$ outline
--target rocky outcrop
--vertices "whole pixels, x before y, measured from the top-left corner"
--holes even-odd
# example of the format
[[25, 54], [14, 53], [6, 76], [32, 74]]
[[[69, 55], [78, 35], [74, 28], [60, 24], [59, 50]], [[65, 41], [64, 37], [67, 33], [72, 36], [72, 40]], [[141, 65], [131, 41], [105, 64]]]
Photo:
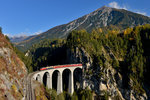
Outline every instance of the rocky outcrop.
[[[110, 100], [144, 100], [148, 99], [147, 95], [145, 94], [136, 94], [134, 90], [131, 89], [133, 88], [125, 88], [123, 84], [123, 79], [121, 73], [120, 73], [112, 67], [106, 59], [105, 64], [107, 66], [100, 66], [96, 69], [93, 70], [94, 66], [93, 65], [93, 61], [89, 54], [83, 49], [85, 48], [79, 48], [77, 47], [71, 50], [70, 48], [67, 52], [68, 56], [67, 58], [68, 62], [73, 63], [82, 63], [83, 65], [82, 75], [83, 79], [82, 84], [83, 82], [83, 88], [87, 87], [92, 90], [95, 91], [96, 95], [101, 97], [106, 95], [106, 94], [108, 95]], [[108, 52], [107, 54], [104, 48], [102, 49], [104, 57], [109, 56], [111, 55]], [[132, 80], [129, 81], [131, 81], [130, 84], [132, 83]], [[114, 57], [113, 57], [113, 58], [117, 59]], [[112, 52], [111, 53], [112, 55]]]
[[11, 45], [8, 41], [3, 34], [0, 33], [0, 99], [3, 100], [20, 100], [22, 99], [24, 95], [24, 90], [23, 92], [24, 84], [23, 86], [25, 75], [26, 77], [27, 72], [26, 68], [24, 64], [17, 56], [13, 50], [12, 46]]

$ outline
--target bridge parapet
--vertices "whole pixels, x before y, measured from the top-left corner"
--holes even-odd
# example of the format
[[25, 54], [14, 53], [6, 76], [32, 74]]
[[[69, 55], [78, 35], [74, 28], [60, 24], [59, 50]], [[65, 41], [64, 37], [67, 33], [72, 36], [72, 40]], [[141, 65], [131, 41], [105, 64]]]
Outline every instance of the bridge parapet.
[[70, 72], [69, 76], [68, 91], [70, 94], [73, 94], [74, 90], [74, 76], [73, 78], [74, 74], [74, 71], [78, 68], [82, 70], [82, 66], [74, 66], [72, 67], [63, 67], [59, 68], [59, 66], [57, 69], [57, 67], [54, 69], [43, 70], [38, 72], [39, 73], [34, 74], [33, 79], [39, 81], [41, 83], [45, 82], [44, 81], [44, 77], [46, 74], [47, 78], [46, 76], [47, 80], [46, 78], [46, 84], [45, 84], [48, 88], [52, 89], [53, 88], [52, 85], [53, 85], [52, 82], [53, 81], [52, 78], [54, 72], [57, 71], [58, 74], [57, 79], [57, 94], [59, 94], [63, 92], [63, 85], [62, 80], [63, 82], [62, 77], [62, 75], [64, 71], [68, 69]]

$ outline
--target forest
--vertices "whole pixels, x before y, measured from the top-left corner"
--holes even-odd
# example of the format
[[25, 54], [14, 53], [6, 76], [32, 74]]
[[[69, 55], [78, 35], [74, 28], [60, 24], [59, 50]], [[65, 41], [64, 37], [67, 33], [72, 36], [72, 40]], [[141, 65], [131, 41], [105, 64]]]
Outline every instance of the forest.
[[[75, 47], [82, 48], [84, 48], [88, 53], [91, 57], [93, 61], [92, 69], [90, 71], [94, 72], [99, 66], [108, 67], [105, 62], [106, 62], [106, 59], [112, 67], [122, 75], [124, 80], [123, 83], [125, 88], [132, 88], [137, 94], [144, 93], [145, 91], [143, 86], [146, 84], [150, 85], [150, 61], [150, 49], [149, 45], [150, 41], [150, 24], [145, 24], [147, 25], [140, 25], [132, 28], [128, 28], [122, 31], [123, 30], [115, 29], [108, 29], [104, 31], [103, 30], [102, 28], [92, 29], [94, 30], [90, 33], [89, 33], [85, 30], [81, 30], [79, 31], [75, 30], [70, 33], [67, 38], [68, 39], [48, 39], [40, 41], [40, 43], [33, 45], [27, 52], [29, 56], [25, 56], [20, 52], [17, 53], [22, 59], [25, 63], [27, 67], [29, 72], [35, 71], [40, 69], [42, 67], [53, 65], [65, 64], [66, 63], [65, 58], [66, 60], [67, 50], [69, 49], [73, 51]], [[104, 47], [105, 51], [109, 52], [111, 58], [106, 57], [102, 52], [102, 51]], [[129, 80], [132, 80], [132, 86]], [[91, 72], [88, 73], [91, 74]]]

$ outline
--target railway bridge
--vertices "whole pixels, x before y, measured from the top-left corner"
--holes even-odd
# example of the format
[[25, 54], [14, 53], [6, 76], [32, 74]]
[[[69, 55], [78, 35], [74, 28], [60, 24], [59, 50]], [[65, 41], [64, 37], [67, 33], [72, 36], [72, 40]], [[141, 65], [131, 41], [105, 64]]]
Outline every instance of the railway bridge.
[[[33, 78], [41, 83], [43, 83], [47, 88], [51, 89], [53, 89], [51, 88], [56, 89], [57, 93], [58, 94], [62, 93], [64, 89], [66, 91], [67, 91], [71, 94], [73, 93], [75, 88], [79, 88], [78, 86], [82, 87], [80, 86], [82, 86], [81, 82], [82, 84], [82, 64], [72, 64], [70, 65], [65, 65], [53, 66], [42, 68], [38, 73], [34, 74]], [[78, 84], [78, 85], [75, 84], [79, 83]]]

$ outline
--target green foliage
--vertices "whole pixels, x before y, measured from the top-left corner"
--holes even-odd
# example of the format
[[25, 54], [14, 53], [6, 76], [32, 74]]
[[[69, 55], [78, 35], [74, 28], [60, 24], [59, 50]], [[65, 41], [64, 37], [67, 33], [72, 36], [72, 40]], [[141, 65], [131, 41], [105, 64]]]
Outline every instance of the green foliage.
[[57, 94], [56, 90], [52, 89], [50, 89], [46, 88], [46, 97], [51, 100], [92, 100], [93, 96], [92, 91], [86, 88], [87, 89], [80, 89], [76, 91], [78, 92], [75, 92], [71, 95], [66, 92], [64, 92], [58, 95]]
[[[133, 88], [138, 94], [143, 93], [144, 93], [143, 86], [145, 82], [149, 84], [150, 84], [150, 61], [150, 49], [149, 45], [150, 41], [150, 25], [145, 25], [141, 26], [138, 26], [133, 28], [129, 28], [124, 31], [125, 32], [119, 32], [121, 31], [117, 29], [107, 30], [107, 34], [101, 29], [96, 29], [89, 33], [85, 30], [77, 31], [73, 31], [69, 34], [67, 39], [65, 40], [60, 39], [56, 40], [44, 40], [42, 41], [38, 44], [32, 46], [32, 49], [30, 49], [30, 55], [27, 60], [28, 64], [33, 67], [27, 67], [34, 70], [38, 69], [43, 66], [60, 64], [64, 64], [64, 59], [66, 59], [67, 53], [66, 53], [68, 48], [74, 51], [77, 46], [80, 49], [84, 48], [85, 51], [89, 54], [93, 61], [93, 64], [91, 69], [85, 74], [89, 75], [93, 74], [95, 71], [99, 70], [101, 66], [106, 67], [108, 67], [108, 63], [114, 68], [122, 74], [123, 78], [123, 83], [126, 88]], [[79, 98], [87, 100], [86, 97], [91, 95], [85, 95], [91, 93], [85, 90], [82, 93], [82, 90], [77, 92], [78, 99]], [[103, 73], [100, 72], [100, 73], [94, 76], [97, 79], [99, 79]], [[133, 84], [130, 83], [130, 80], [132, 80]]]
[[[147, 66], [150, 66], [149, 59], [150, 61], [150, 52], [149, 54], [150, 49], [149, 45], [150, 41], [150, 25], [146, 24], [148, 25], [138, 26], [134, 28], [130, 28], [126, 29], [122, 34], [119, 30], [110, 30], [106, 31], [109, 33], [105, 34], [102, 32], [98, 31], [98, 29], [92, 31], [92, 33], [90, 34], [84, 30], [80, 31], [75, 31], [71, 32], [67, 39], [67, 45], [68, 47], [73, 49], [76, 47], [83, 48], [89, 53], [93, 60], [93, 66], [92, 71], [96, 70], [99, 66], [105, 66], [105, 60], [108, 60], [109, 62], [114, 68], [122, 73], [123, 77], [127, 77], [124, 79], [132, 79], [134, 84], [133, 84], [132, 88], [139, 93], [143, 93], [143, 87], [142, 85], [145, 81], [150, 84], [150, 78], [148, 77], [150, 72], [150, 68]], [[102, 47], [104, 47], [104, 48], [109, 55], [110, 59], [109, 59], [105, 56], [102, 53]], [[127, 86], [130, 84], [125, 82], [125, 84], [129, 84]], [[123, 61], [124, 65], [121, 64]], [[91, 69], [90, 72], [88, 73], [91, 73]], [[84, 100], [84, 95], [83, 98]]]
[[62, 64], [63, 62], [63, 60], [66, 56], [66, 48], [64, 44], [65, 44], [65, 40], [60, 40], [62, 39], [53, 40], [47, 39], [45, 40], [44, 40], [37, 44], [32, 46], [32, 47], [29, 51], [29, 57], [28, 55], [27, 59], [28, 57], [27, 62], [28, 69], [29, 67], [32, 71], [32, 68], [35, 72], [35, 70], [39, 70], [42, 66], [43, 67], [51, 65], [55, 65]]
[[32, 72], [33, 70], [31, 65], [29, 68], [29, 64], [33, 61], [32, 60], [27, 58], [24, 53], [19, 50], [12, 44], [11, 44], [13, 48], [14, 51], [17, 55], [25, 64], [28, 70], [28, 72]]
[[51, 100], [57, 100], [57, 94], [56, 90], [46, 88], [46, 97]]
[[74, 92], [72, 96], [71, 95], [71, 100], [78, 100], [78, 95]]
[[87, 88], [83, 89], [78, 89], [77, 91], [78, 99], [81, 100], [92, 100], [93, 99], [93, 95], [92, 91]]
[[65, 100], [64, 94], [62, 93], [57, 96], [57, 100]]
[[112, 66], [117, 69], [119, 68], [119, 62], [117, 60], [113, 60], [112, 62]]
[[[99, 30], [93, 30], [91, 34], [88, 33], [84, 30], [80, 30], [82, 31], [72, 31], [69, 35], [67, 39], [67, 47], [70, 48], [74, 49], [76, 47], [83, 48], [89, 53], [92, 58], [96, 57], [96, 58], [101, 55], [102, 55], [102, 50], [101, 52], [102, 48], [101, 50], [102, 46], [102, 41], [100, 41], [100, 38], [102, 38], [98, 32], [97, 31]], [[99, 57], [98, 59], [100, 59]]]
[[6, 34], [5, 37], [10, 43], [10, 40], [8, 36]]
[[108, 93], [105, 93], [104, 98], [105, 100], [109, 100], [109, 98]]
[[127, 40], [128, 45], [127, 46], [127, 50], [128, 54], [126, 54], [125, 59], [125, 63], [124, 63], [127, 68], [125, 72], [127, 72], [128, 78], [132, 79], [133, 83], [133, 84], [132, 88], [138, 93], [142, 93], [144, 92], [142, 83], [143, 84], [146, 80], [149, 85], [150, 82], [148, 76], [150, 75], [149, 72], [149, 64], [148, 59], [150, 58], [148, 50], [150, 50], [149, 45], [148, 47], [149, 38], [150, 34], [148, 34], [150, 31], [150, 25], [145, 25], [141, 26], [138, 26], [132, 29], [126, 34], [124, 36], [126, 42]]

